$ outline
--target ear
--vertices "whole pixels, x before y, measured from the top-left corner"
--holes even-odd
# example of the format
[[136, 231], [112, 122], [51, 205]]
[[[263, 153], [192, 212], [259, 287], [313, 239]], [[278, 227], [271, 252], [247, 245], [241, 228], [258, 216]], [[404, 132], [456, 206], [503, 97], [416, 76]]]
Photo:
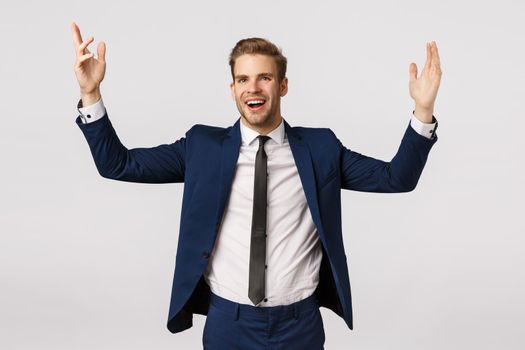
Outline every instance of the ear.
[[282, 97], [286, 95], [288, 90], [288, 79], [286, 76], [280, 83], [280, 96]]

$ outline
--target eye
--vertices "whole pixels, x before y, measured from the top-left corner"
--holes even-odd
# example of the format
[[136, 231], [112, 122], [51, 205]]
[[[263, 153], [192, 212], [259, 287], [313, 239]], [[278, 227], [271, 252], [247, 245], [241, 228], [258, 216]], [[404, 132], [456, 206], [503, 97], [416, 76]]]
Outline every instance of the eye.
[[242, 83], [246, 81], [246, 79], [245, 78], [241, 78], [237, 80], [238, 83]]
[[272, 79], [268, 76], [263, 76], [262, 80], [263, 79], [264, 80], [268, 80], [268, 81]]

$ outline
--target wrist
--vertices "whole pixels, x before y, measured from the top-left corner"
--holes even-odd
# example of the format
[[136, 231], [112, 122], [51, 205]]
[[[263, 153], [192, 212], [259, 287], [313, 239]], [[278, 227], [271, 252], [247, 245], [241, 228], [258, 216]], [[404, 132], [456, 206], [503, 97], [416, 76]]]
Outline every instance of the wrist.
[[422, 107], [418, 105], [416, 105], [413, 113], [417, 119], [424, 123], [432, 123], [433, 117], [433, 107]]
[[100, 90], [97, 86], [97, 88], [89, 92], [85, 92], [81, 91], [81, 98], [83, 106], [88, 106], [93, 104], [97, 102], [101, 99], [101, 95]]

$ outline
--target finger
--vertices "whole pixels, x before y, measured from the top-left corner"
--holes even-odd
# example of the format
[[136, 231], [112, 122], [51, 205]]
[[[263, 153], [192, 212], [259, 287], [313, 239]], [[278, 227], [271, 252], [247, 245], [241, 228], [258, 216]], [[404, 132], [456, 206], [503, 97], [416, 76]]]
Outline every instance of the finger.
[[410, 82], [417, 80], [417, 65], [415, 63], [411, 63], [409, 67], [409, 72]]
[[440, 69], [440, 59], [438, 50], [437, 45], [434, 41], [434, 63], [436, 67], [436, 68]]
[[92, 53], [88, 53], [83, 55], [78, 58], [76, 65], [78, 67], [85, 61], [93, 57], [94, 54]]
[[425, 71], [429, 69], [431, 65], [432, 59], [431, 52], [431, 48], [430, 43], [426, 43], [426, 60], [425, 65], [423, 69]]
[[429, 67], [432, 67], [434, 64], [435, 59], [434, 54], [434, 41], [432, 41], [428, 43], [428, 49], [430, 53], [430, 58]]
[[[87, 46], [92, 42], [95, 40], [94, 39], [91, 35], [87, 40], [81, 43], [82, 44], [78, 46], [77, 51], [77, 55], [79, 56], [89, 52], [89, 50], [87, 50]], [[84, 52], [85, 49], [88, 52]]]
[[104, 42], [100, 42], [98, 45], [97, 50], [98, 59], [103, 62], [105, 62], [105, 60], [106, 46]]
[[81, 36], [80, 31], [78, 27], [75, 22], [72, 22], [71, 27], [73, 37], [73, 41], [75, 45], [75, 47], [78, 47], [82, 42], [83, 41]]

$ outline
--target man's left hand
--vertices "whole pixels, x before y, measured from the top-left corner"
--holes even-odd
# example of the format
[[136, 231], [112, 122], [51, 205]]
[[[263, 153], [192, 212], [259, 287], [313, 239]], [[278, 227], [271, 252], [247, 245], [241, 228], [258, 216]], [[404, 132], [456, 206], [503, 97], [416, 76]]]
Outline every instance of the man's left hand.
[[427, 57], [425, 65], [419, 77], [417, 77], [417, 67], [415, 63], [411, 63], [409, 69], [410, 78], [409, 85], [410, 96], [415, 100], [415, 108], [414, 115], [421, 121], [425, 123], [431, 123], [434, 108], [434, 104], [439, 87], [442, 73], [440, 66], [440, 60], [436, 43], [433, 41], [427, 44], [426, 48], [427, 52]]

